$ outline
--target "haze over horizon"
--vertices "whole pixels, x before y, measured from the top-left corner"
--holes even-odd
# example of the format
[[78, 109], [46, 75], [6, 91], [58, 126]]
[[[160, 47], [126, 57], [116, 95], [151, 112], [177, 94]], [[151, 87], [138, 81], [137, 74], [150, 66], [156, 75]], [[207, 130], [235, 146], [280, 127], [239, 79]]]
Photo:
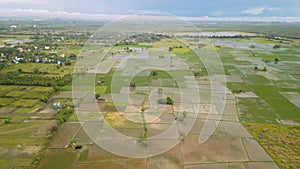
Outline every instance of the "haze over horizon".
[[255, 1], [246, 0], [246, 1], [231, 0], [225, 2], [220, 0], [214, 1], [201, 0], [199, 1], [188, 0], [184, 1], [166, 0], [163, 1], [157, 0], [148, 1], [144, 0], [113, 0], [109, 1], [99, 0], [89, 0], [89, 2], [81, 0], [0, 0], [0, 17], [14, 17], [53, 18], [73, 19], [75, 18], [82, 19], [117, 19], [123, 16], [139, 13], [148, 12], [155, 12], [166, 13], [192, 20], [221, 20], [217, 18], [226, 18], [229, 20], [238, 20], [267, 21], [271, 18], [274, 18], [269, 21], [283, 21], [300, 22], [300, 13], [299, 9], [300, 1], [294, 0]]

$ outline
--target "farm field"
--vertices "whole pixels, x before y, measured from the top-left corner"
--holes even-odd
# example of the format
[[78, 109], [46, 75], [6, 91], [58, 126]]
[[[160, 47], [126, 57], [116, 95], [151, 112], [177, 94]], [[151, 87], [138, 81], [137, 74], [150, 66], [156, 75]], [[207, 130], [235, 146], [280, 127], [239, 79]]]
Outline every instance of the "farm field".
[[[273, 25], [277, 36], [271, 36], [273, 32], [262, 34], [256, 27], [244, 28], [225, 25], [222, 33], [219, 27], [203, 27], [204, 34], [243, 34], [239, 36], [213, 36], [206, 38], [200, 37], [182, 27], [178, 28], [183, 30], [175, 36], [156, 33], [140, 33], [121, 41], [109, 48], [109, 36], [105, 35], [103, 39], [97, 37], [95, 23], [80, 25], [72, 29], [61, 23], [56, 28], [42, 27], [37, 30], [43, 32], [54, 31], [43, 36], [29, 29], [25, 36], [10, 31], [0, 36], [0, 45], [9, 45], [17, 40], [32, 40], [9, 48], [14, 52], [0, 50], [9, 53], [6, 57], [1, 56], [0, 79], [0, 168], [30, 168], [47, 169], [60, 168], [64, 169], [105, 168], [141, 168], [158, 169], [162, 168], [187, 169], [191, 168], [286, 169], [300, 168], [300, 89], [300, 40], [287, 35], [283, 37], [282, 25]], [[99, 146], [103, 142], [125, 153], [143, 158], [128, 158]], [[131, 144], [122, 144], [128, 140], [140, 149], [130, 148]], [[88, 41], [93, 31], [94, 40]], [[34, 44], [38, 48], [30, 48], [30, 43]], [[99, 60], [101, 52], [107, 53]], [[23, 58], [17, 61], [15, 54]], [[174, 133], [164, 132], [171, 128]], [[87, 66], [81, 65], [83, 60]], [[290, 31], [296, 27], [291, 26]], [[164, 148], [168, 150], [161, 153]], [[85, 131], [91, 130], [92, 134]]]
[[[285, 64], [293, 64], [293, 56], [287, 58], [281, 57], [285, 47], [274, 50], [273, 46], [279, 42], [275, 40], [260, 38], [245, 39], [241, 38], [225, 38], [221, 39], [211, 39], [211, 45], [215, 46], [224, 66], [227, 82], [226, 87], [229, 92], [224, 114], [221, 119], [221, 123], [209, 141], [200, 146], [196, 141], [199, 136], [200, 129], [203, 125], [209, 109], [201, 109], [201, 113], [197, 117], [196, 125], [180, 144], [163, 154], [150, 158], [132, 159], [120, 157], [110, 153], [97, 146], [83, 131], [83, 126], [79, 133], [73, 135], [73, 139], [69, 138], [69, 143], [75, 140], [77, 144], [84, 147], [77, 151], [79, 158], [74, 161], [74, 168], [82, 168], [109, 167], [116, 168], [132, 166], [139, 168], [146, 168], [146, 166], [153, 168], [164, 168], [168, 166], [175, 168], [219, 168], [223, 162], [230, 161], [230, 167], [250, 169], [254, 167], [275, 168], [297, 168], [297, 136], [299, 132], [297, 128], [299, 124], [299, 108], [296, 104], [298, 97], [293, 97], [299, 85], [297, 76], [292, 72], [299, 67], [288, 66]], [[97, 74], [95, 81], [95, 93], [99, 95], [98, 105], [107, 123], [120, 133], [132, 137], [141, 137], [145, 131], [143, 125], [137, 125], [127, 120], [142, 121], [141, 111], [145, 111], [144, 118], [151, 119], [153, 114], [147, 112], [152, 100], [146, 98], [154, 90], [160, 90], [164, 95], [174, 99], [174, 105], [164, 111], [160, 118], [155, 120], [155, 124], [147, 125], [148, 137], [157, 135], [170, 126], [171, 122], [179, 114], [177, 104], [183, 101], [178, 97], [177, 88], [184, 86], [188, 88], [188, 84], [180, 84], [173, 77], [182, 79], [186, 73], [180, 63], [174, 62], [174, 68], [167, 67], [159, 70], [145, 70], [134, 75], [136, 67], [130, 68], [132, 64], [143, 65], [143, 59], [150, 57], [154, 59], [160, 59], [160, 64], [164, 64], [164, 59], [168, 60], [170, 56], [176, 55], [180, 58], [186, 59], [186, 63], [193, 72], [200, 71], [200, 78], [195, 79], [205, 88], [205, 77], [207, 73], [200, 60], [194, 57], [194, 53], [184, 47], [167, 51], [159, 52], [155, 48], [162, 46], [167, 48], [174, 45], [185, 45], [171, 40], [161, 40], [148, 47], [149, 57], [141, 52], [132, 55], [122, 54], [117, 55], [118, 61], [106, 68], [105, 73]], [[283, 140], [290, 145], [289, 151], [296, 156], [280, 155], [280, 150], [285, 144], [277, 145], [282, 135], [289, 134], [290, 129], [282, 129], [290, 126], [294, 136]], [[272, 138], [264, 132], [271, 128], [273, 132], [281, 131]], [[288, 50], [294, 50], [295, 53], [299, 52], [298, 48], [287, 45]], [[194, 117], [190, 114], [195, 110], [186, 107], [188, 117]], [[214, 48], [208, 46], [200, 52], [205, 53]], [[122, 62], [122, 57], [126, 59], [127, 66], [117, 64]], [[208, 100], [203, 101], [193, 103], [204, 105]], [[218, 149], [218, 156], [208, 153], [209, 151], [216, 152]], [[264, 54], [265, 48], [274, 55]], [[123, 50], [118, 46], [113, 51]], [[270, 140], [274, 141], [274, 145], [268, 144]], [[191, 48], [195, 49], [198, 44], [194, 44]], [[131, 48], [138, 48], [138, 46], [127, 46]], [[188, 41], [196, 41], [193, 39], [184, 39]], [[289, 83], [283, 83], [289, 78]], [[155, 58], [161, 54], [163, 57]], [[131, 63], [130, 57], [135, 61]], [[275, 58], [279, 58], [277, 64]], [[291, 61], [286, 63], [284, 59]], [[288, 75], [282, 75], [283, 71]], [[113, 164], [106, 161], [114, 161]], [[108, 60], [113, 58], [108, 56]], [[208, 117], [213, 119], [217, 117]], [[254, 49], [251, 45], [255, 45]]]
[[[1, 47], [0, 79], [0, 168], [6, 169], [17, 168], [36, 168], [42, 156], [46, 152], [46, 148], [50, 142], [52, 137], [63, 120], [67, 120], [71, 108], [73, 103], [71, 99], [67, 97], [58, 98], [59, 90], [65, 90], [65, 84], [70, 83], [71, 75], [74, 64], [74, 59], [70, 59], [66, 65], [49, 62], [50, 55], [56, 54], [56, 51], [48, 51], [43, 48], [47, 44], [37, 43], [34, 46], [27, 43], [37, 42], [41, 40], [33, 39], [34, 35], [23, 32], [16, 35], [12, 32], [7, 34], [2, 32], [0, 40]], [[78, 49], [72, 49], [69, 45], [63, 44], [65, 50], [71, 49], [66, 54], [67, 55], [78, 51]], [[61, 107], [53, 108], [53, 103], [60, 103]], [[53, 61], [56, 59], [53, 55], [52, 57]]]

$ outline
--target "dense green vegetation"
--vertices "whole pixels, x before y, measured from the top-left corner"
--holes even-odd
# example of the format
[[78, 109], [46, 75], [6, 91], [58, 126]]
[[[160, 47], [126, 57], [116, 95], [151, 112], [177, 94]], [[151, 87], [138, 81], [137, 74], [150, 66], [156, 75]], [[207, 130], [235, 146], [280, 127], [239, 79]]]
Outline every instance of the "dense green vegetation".
[[70, 74], [62, 76], [56, 76], [58, 77], [53, 76], [33, 75], [27, 75], [15, 73], [8, 73], [4, 74], [0, 74], [0, 84], [3, 85], [17, 85], [36, 86], [63, 86], [71, 82], [72, 78], [72, 77]]

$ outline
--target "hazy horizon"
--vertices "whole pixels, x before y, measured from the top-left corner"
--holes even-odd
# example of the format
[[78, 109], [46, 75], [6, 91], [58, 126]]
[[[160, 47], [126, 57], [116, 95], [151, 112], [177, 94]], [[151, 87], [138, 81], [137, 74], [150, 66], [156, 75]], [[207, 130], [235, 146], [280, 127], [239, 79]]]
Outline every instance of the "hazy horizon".
[[63, 19], [94, 20], [114, 20], [126, 16], [139, 13], [152, 12], [163, 13], [181, 17], [182, 18], [187, 20], [198, 21], [263, 21], [300, 22], [300, 13], [297, 7], [300, 5], [300, 1], [292, 0], [284, 1], [280, 0], [268, 1], [242, 1], [232, 0], [224, 2], [219, 0], [211, 2], [207, 1], [196, 1], [188, 0], [184, 2], [172, 0], [161, 1], [155, 0], [150, 2], [145, 0], [131, 0], [119, 1], [121, 0], [103, 1], [91, 0], [87, 2], [80, 0], [75, 0], [73, 1], [67, 0], [2, 0], [0, 2], [0, 17], [5, 18], [21, 18], [48, 19], [59, 18]]

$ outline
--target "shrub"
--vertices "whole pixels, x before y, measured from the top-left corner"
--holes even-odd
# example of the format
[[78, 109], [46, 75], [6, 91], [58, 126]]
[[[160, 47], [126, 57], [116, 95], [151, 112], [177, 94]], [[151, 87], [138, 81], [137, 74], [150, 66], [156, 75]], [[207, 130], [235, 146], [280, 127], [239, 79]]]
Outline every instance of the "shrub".
[[167, 97], [166, 100], [167, 101], [166, 104], [173, 105], [174, 103], [174, 101], [169, 97]]
[[76, 144], [75, 149], [81, 149], [83, 147], [81, 145], [77, 145]]

